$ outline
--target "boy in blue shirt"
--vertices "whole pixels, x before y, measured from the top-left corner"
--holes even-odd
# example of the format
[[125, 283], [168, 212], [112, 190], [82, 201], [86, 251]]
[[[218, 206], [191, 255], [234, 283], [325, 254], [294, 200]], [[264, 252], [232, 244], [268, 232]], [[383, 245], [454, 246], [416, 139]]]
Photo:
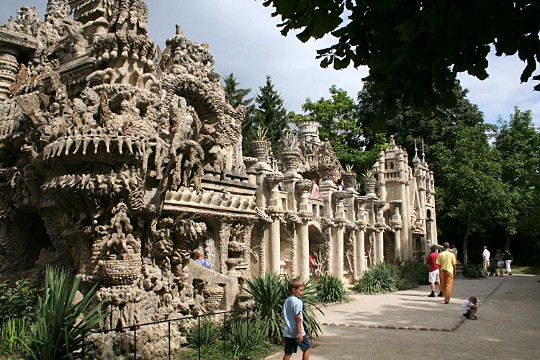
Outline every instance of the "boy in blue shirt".
[[283, 307], [284, 325], [284, 329], [283, 333], [285, 343], [283, 360], [289, 360], [294, 352], [296, 354], [298, 346], [303, 352], [302, 360], [308, 360], [310, 353], [310, 345], [308, 337], [305, 332], [303, 325], [303, 317], [302, 312], [303, 304], [299, 297], [302, 296], [304, 289], [304, 285], [302, 281], [298, 279], [291, 279], [288, 284], [289, 296], [284, 303]]

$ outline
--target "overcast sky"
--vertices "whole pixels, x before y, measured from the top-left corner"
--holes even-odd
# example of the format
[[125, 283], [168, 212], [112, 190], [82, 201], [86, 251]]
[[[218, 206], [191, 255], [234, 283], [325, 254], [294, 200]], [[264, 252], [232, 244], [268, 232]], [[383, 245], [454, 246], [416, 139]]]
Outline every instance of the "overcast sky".
[[[279, 21], [271, 16], [272, 9], [263, 7], [262, 0], [146, 0], [149, 7], [149, 35], [163, 50], [166, 38], [175, 35], [175, 24], [179, 24], [188, 38], [198, 43], [208, 43], [216, 64], [215, 71], [224, 77], [232, 72], [242, 88], [252, 88], [252, 98], [265, 83], [266, 75], [270, 75], [276, 89], [282, 96], [286, 109], [301, 113], [301, 106], [308, 97], [313, 100], [330, 97], [328, 90], [333, 83], [345, 90], [354, 98], [362, 86], [361, 78], [367, 75], [367, 68], [341, 70], [323, 69], [319, 67], [319, 61], [315, 59], [315, 50], [332, 44], [333, 39], [303, 44], [291, 34], [284, 38], [275, 26]], [[525, 65], [516, 56], [500, 58], [490, 54], [488, 72], [491, 76], [483, 82], [465, 74], [459, 76], [463, 87], [470, 90], [468, 97], [472, 103], [477, 104], [488, 122], [495, 123], [500, 116], [507, 121], [515, 105], [522, 110], [532, 110], [536, 126], [540, 126], [540, 92], [533, 92], [533, 82], [520, 84], [519, 77]], [[47, 0], [0, 0], [0, 23], [6, 23], [10, 15], [15, 15], [18, 8], [24, 4], [37, 7], [42, 19]]]

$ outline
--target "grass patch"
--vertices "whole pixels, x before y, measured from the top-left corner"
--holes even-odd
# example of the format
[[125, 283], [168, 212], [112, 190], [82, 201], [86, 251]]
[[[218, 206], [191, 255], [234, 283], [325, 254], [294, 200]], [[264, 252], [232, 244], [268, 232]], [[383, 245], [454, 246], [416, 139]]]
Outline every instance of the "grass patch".
[[[253, 344], [247, 353], [240, 355], [242, 356], [234, 357], [231, 353], [231, 348], [226, 345], [224, 355], [224, 347], [222, 341], [219, 341], [211, 346], [201, 349], [201, 359], [210, 360], [236, 359], [240, 360], [257, 359], [263, 359], [268, 356], [283, 350], [283, 346], [275, 345], [268, 343]], [[191, 348], [183, 348], [174, 354], [173, 359], [180, 360], [198, 360], [198, 350]]]
[[517, 275], [517, 274], [534, 275], [540, 275], [540, 267], [536, 266], [517, 266], [511, 265], [512, 270], [512, 274]]

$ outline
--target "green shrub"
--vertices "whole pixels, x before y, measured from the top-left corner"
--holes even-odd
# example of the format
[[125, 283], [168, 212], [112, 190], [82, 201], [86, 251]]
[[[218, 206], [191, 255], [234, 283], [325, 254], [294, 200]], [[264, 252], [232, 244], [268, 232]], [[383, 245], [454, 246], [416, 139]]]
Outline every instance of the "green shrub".
[[188, 334], [188, 339], [190, 346], [195, 348], [202, 347], [207, 347], [215, 343], [218, 339], [221, 332], [221, 329], [219, 325], [214, 323], [206, 317], [205, 319], [200, 322], [200, 326], [197, 324], [191, 328]]
[[465, 278], [479, 278], [483, 277], [482, 269], [482, 265], [476, 264], [471, 264], [473, 263], [469, 264], [464, 264], [463, 266], [462, 273]]
[[376, 294], [396, 291], [399, 277], [397, 268], [393, 265], [381, 263], [372, 267], [365, 271], [361, 279], [353, 286], [352, 290], [360, 293], [369, 294]]
[[316, 283], [317, 293], [318, 297], [321, 301], [326, 303], [339, 302], [347, 301], [348, 295], [341, 280], [334, 276], [329, 274], [324, 274]]
[[36, 322], [31, 328], [29, 345], [27, 349], [31, 358], [38, 360], [53, 360], [76, 359], [82, 357], [81, 351], [85, 332], [93, 328], [106, 317], [107, 313], [99, 312], [106, 299], [96, 305], [92, 306], [96, 289], [95, 285], [77, 304], [73, 303], [80, 284], [80, 278], [75, 278], [70, 286], [68, 282], [68, 271], [47, 267], [45, 278], [45, 288], [43, 296], [38, 296], [39, 308]]
[[28, 279], [20, 279], [15, 283], [15, 287], [9, 288], [6, 281], [0, 283], [0, 320], [12, 316], [23, 316], [31, 314], [34, 310], [34, 305], [36, 301], [37, 289], [31, 286]]
[[17, 352], [23, 351], [27, 343], [27, 339], [29, 328], [27, 319], [23, 317], [19, 318], [12, 318], [4, 319], [0, 331], [1, 331], [0, 338], [0, 355], [11, 355]]
[[[253, 295], [253, 299], [255, 303], [254, 310], [263, 322], [268, 331], [268, 336], [275, 343], [281, 343], [284, 324], [282, 309], [284, 302], [288, 296], [288, 278], [281, 278], [276, 274], [270, 273], [266, 273], [264, 277], [258, 277], [247, 281], [249, 292]], [[315, 311], [323, 312], [316, 306], [318, 299], [316, 287], [309, 280], [304, 283], [304, 293], [301, 299], [304, 305], [303, 310], [304, 327], [310, 338], [317, 338], [320, 332], [320, 325], [316, 316]]]
[[260, 348], [267, 348], [268, 336], [267, 338], [268, 331], [264, 322], [258, 319], [250, 318], [252, 319], [247, 319], [239, 317], [235, 317], [229, 324], [229, 330], [227, 333], [227, 339], [229, 343], [229, 348], [234, 358], [238, 357], [239, 358], [247, 357], [251, 353], [256, 351]]
[[399, 273], [400, 280], [399, 278], [397, 285], [398, 290], [404, 290], [414, 288], [420, 285], [428, 284], [428, 276], [429, 266], [422, 261], [412, 260], [407, 260], [400, 266]]

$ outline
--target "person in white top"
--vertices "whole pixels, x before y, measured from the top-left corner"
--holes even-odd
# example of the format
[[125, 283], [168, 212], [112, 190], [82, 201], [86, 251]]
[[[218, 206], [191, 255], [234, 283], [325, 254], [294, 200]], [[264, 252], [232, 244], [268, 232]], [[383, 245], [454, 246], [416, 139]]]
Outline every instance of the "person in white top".
[[483, 263], [483, 274], [485, 278], [487, 276], [489, 272], [490, 260], [490, 253], [487, 248], [487, 246], [484, 246], [484, 249], [482, 253]]

